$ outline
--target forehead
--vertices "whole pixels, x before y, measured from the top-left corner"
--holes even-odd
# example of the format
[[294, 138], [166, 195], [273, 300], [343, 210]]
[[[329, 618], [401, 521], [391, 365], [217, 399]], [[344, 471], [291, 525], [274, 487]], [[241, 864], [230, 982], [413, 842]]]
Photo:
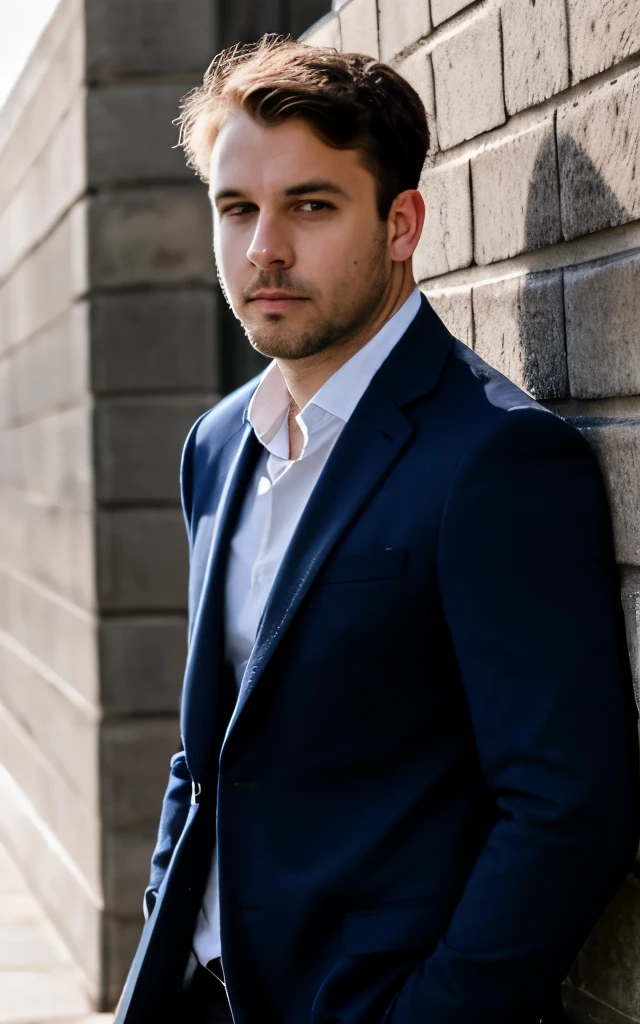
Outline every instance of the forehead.
[[216, 138], [211, 155], [209, 173], [211, 195], [224, 188], [281, 190], [298, 181], [328, 176], [346, 186], [362, 184], [362, 176], [370, 177], [361, 164], [359, 150], [339, 150], [325, 144], [301, 118], [292, 118], [274, 126], [264, 126], [242, 111], [233, 111], [227, 118]]

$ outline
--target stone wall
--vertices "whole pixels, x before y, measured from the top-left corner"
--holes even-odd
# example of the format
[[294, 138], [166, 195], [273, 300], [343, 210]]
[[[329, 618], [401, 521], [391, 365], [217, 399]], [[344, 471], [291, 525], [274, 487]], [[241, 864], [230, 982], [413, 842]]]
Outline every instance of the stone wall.
[[[421, 288], [454, 333], [537, 398], [582, 429], [599, 456], [610, 494], [635, 684], [640, 691], [640, 119], [640, 4], [635, 0], [474, 0], [334, 0], [334, 12], [305, 33], [306, 42], [368, 53], [392, 64], [414, 85], [426, 105], [432, 140], [420, 185], [428, 209], [424, 233], [414, 260]], [[633, 875], [624, 885], [577, 960], [566, 988], [566, 1005], [575, 1021], [603, 1024], [640, 1020], [640, 887]]]

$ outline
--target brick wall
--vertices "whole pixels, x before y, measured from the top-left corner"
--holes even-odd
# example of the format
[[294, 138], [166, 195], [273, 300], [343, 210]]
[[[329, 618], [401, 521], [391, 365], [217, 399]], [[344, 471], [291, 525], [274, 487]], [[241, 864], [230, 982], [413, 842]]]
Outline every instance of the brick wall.
[[[453, 333], [544, 403], [582, 429], [599, 456], [609, 490], [636, 688], [640, 689], [640, 101], [640, 4], [635, 0], [474, 0], [334, 0], [334, 12], [305, 33], [306, 42], [369, 53], [396, 66], [421, 94], [430, 120], [431, 145], [420, 185], [428, 209], [424, 233], [414, 260], [420, 286]], [[566, 1005], [574, 1020], [600, 1024], [640, 1020], [640, 888], [630, 876], [579, 956], [566, 987]]]

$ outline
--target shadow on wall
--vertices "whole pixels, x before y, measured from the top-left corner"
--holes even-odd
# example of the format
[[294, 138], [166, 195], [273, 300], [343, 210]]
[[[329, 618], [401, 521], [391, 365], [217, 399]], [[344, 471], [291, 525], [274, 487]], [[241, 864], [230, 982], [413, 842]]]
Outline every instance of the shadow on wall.
[[[640, 940], [640, 868], [638, 864], [638, 878], [631, 875], [619, 890], [588, 939], [573, 965], [563, 987], [563, 1001], [569, 1022], [592, 1021], [596, 1024], [639, 1021], [640, 983], [638, 976]], [[521, 353], [521, 372], [525, 387], [538, 399], [561, 398], [569, 395], [565, 331], [563, 269], [527, 274], [523, 285], [519, 313], [519, 338]], [[625, 210], [590, 159], [571, 137], [559, 139], [558, 159], [561, 181], [561, 195], [556, 194], [558, 223], [562, 223], [566, 236], [576, 238], [627, 220]], [[551, 160], [555, 161], [555, 143], [547, 141], [541, 148], [535, 164], [527, 203], [525, 240], [527, 252], [540, 247], [542, 219], [549, 211], [548, 170]]]
[[[525, 224], [525, 251], [529, 252], [548, 244], [547, 232], [550, 213], [569, 238], [576, 238], [627, 220], [626, 212], [591, 160], [571, 137], [561, 137], [558, 144], [558, 161], [560, 180], [560, 192], [555, 183], [556, 152], [554, 139], [547, 139], [540, 148], [534, 167], [528, 194]], [[518, 298], [519, 366], [515, 368], [524, 387], [537, 399], [557, 399], [569, 396], [565, 327], [563, 270], [555, 270], [527, 273]], [[549, 168], [554, 172], [550, 182]]]

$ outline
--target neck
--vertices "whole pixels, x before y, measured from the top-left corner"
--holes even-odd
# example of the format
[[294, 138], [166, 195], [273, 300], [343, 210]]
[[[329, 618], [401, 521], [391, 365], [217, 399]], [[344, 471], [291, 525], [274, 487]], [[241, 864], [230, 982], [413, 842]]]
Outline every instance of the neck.
[[399, 310], [411, 293], [415, 284], [409, 263], [396, 265], [402, 273], [391, 277], [379, 304], [371, 318], [352, 335], [342, 343], [333, 345], [321, 352], [303, 359], [293, 360], [278, 359], [277, 362], [294, 403], [299, 409], [303, 408], [332, 375], [372, 338], [393, 315]]

